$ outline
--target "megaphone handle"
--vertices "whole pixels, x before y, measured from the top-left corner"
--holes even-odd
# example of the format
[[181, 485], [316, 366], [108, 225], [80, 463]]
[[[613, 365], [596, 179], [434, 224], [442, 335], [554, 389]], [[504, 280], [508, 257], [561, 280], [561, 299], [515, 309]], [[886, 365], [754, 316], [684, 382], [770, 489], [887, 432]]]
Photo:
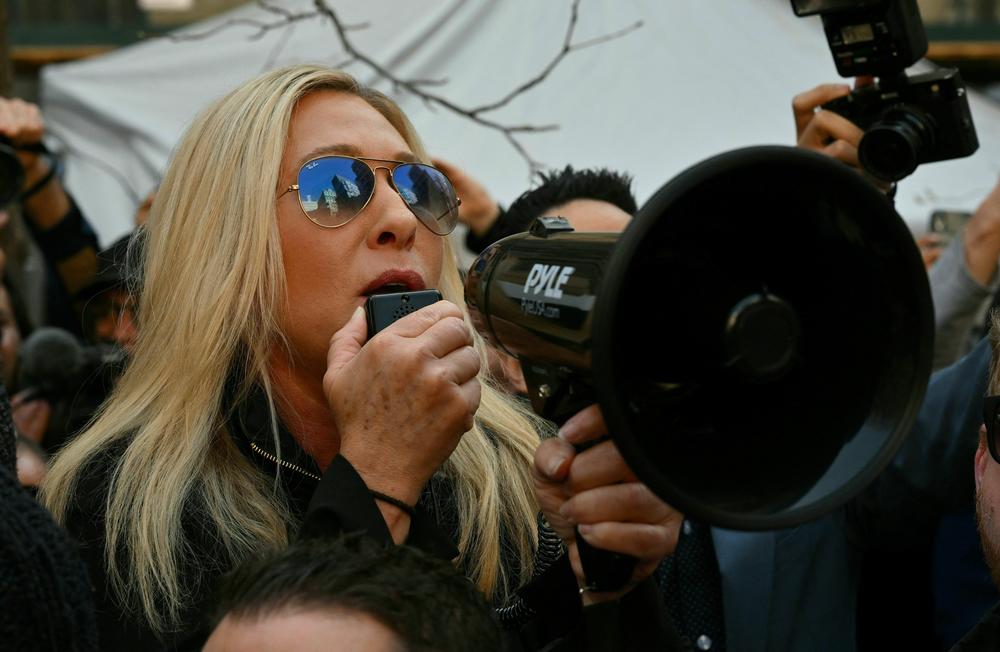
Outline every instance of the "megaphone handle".
[[632, 577], [637, 561], [633, 556], [609, 551], [592, 546], [584, 540], [577, 529], [576, 536], [576, 543], [588, 590], [598, 592], [617, 591], [624, 587]]
[[[576, 543], [588, 590], [599, 592], [609, 592], [619, 590], [625, 586], [632, 577], [637, 561], [635, 557], [598, 548], [591, 545], [581, 536], [577, 527], [576, 534]], [[586, 449], [598, 442], [593, 442], [577, 446], [578, 451]]]

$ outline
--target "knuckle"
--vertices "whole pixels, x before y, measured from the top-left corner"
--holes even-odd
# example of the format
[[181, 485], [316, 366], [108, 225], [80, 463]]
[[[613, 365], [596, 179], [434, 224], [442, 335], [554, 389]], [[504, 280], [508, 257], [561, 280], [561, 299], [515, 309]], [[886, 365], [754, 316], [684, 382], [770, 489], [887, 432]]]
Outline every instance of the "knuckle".
[[412, 357], [405, 354], [405, 350], [399, 351], [401, 339], [389, 333], [385, 333], [375, 337], [369, 342], [373, 354], [380, 358], [385, 359], [392, 358], [398, 360], [397, 364], [405, 368], [411, 361]]
[[454, 303], [443, 298], [442, 300], [433, 305], [438, 309], [441, 318], [454, 316], [461, 319], [462, 313], [459, 307]]
[[466, 346], [463, 353], [468, 359], [469, 364], [474, 370], [474, 375], [479, 373], [482, 368], [482, 360], [477, 350], [471, 346]]
[[819, 110], [815, 115], [814, 121], [816, 125], [828, 131], [832, 127], [836, 120], [837, 116], [832, 112], [828, 110]]
[[419, 310], [404, 318], [414, 321], [421, 330], [426, 330], [435, 324], [439, 320], [437, 315], [430, 307]]
[[429, 359], [436, 359], [433, 348], [432, 343], [423, 338], [422, 338], [413, 345], [415, 354], [420, 358]]
[[475, 403], [478, 405], [481, 397], [482, 391], [482, 385], [478, 379], [474, 377], [469, 381], [472, 394], [472, 398], [475, 399]]
[[460, 317], [452, 316], [447, 316], [442, 322], [443, 326], [453, 335], [465, 342], [471, 343], [471, 336], [464, 322]]
[[658, 526], [654, 528], [652, 537], [653, 539], [652, 544], [657, 551], [658, 555], [662, 556], [670, 553], [674, 547], [676, 538], [669, 528], [662, 526]]
[[449, 386], [453, 385], [450, 370], [440, 365], [436, 365], [427, 372], [426, 377], [426, 383], [430, 389], [436, 392], [440, 392], [447, 389]]
[[637, 506], [641, 506], [649, 502], [650, 494], [643, 484], [636, 482], [632, 482], [621, 485], [622, 497], [627, 505]]

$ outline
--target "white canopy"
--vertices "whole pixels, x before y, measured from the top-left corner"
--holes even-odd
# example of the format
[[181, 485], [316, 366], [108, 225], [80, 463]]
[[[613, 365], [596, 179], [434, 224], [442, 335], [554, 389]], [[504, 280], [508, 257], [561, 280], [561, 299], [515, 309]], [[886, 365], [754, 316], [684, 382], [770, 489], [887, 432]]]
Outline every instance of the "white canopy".
[[[750, 144], [793, 144], [794, 131], [789, 101], [794, 94], [826, 81], [839, 81], [817, 18], [796, 19], [787, 0], [582, 0], [574, 43], [613, 33], [642, 20], [642, 27], [621, 37], [570, 53], [545, 81], [487, 117], [505, 124], [559, 125], [558, 131], [520, 136], [532, 157], [548, 166], [605, 166], [634, 173], [640, 202], [676, 173], [710, 155]], [[346, 58], [331, 24], [318, 18], [263, 33], [243, 23], [195, 40], [152, 39], [93, 59], [47, 67], [43, 74], [43, 108], [52, 135], [67, 145], [67, 183], [106, 244], [129, 229], [137, 200], [155, 187], [184, 128], [208, 102], [264, 69], [299, 62], [342, 63]], [[330, 0], [345, 23], [370, 25], [349, 33], [356, 47], [404, 79], [446, 79], [448, 83], [428, 89], [466, 107], [490, 103], [539, 73], [561, 48], [570, 16], [571, 0], [440, 0], [363, 2]], [[399, 94], [364, 65], [353, 62], [345, 70], [396, 97], [434, 155], [450, 160], [478, 178], [504, 203], [529, 187], [528, 166], [500, 134], [406, 94]], [[973, 93], [971, 101], [982, 149], [971, 158], [923, 166], [900, 186], [896, 205], [917, 232], [924, 230], [932, 208], [972, 209], [996, 182], [1000, 147], [1000, 108]], [[230, 20], [276, 21], [277, 15], [251, 4], [184, 30], [183, 34], [206, 33]], [[295, 12], [312, 10], [311, 0], [272, 0], [271, 4]]]

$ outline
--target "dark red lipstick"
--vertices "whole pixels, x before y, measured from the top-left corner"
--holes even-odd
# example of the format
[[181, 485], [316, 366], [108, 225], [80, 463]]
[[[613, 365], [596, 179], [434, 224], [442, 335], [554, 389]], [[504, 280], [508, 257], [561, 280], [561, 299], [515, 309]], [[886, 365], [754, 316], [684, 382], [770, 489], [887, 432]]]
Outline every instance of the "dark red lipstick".
[[369, 283], [364, 289], [361, 294], [365, 296], [384, 293], [422, 290], [426, 288], [424, 280], [420, 274], [411, 270], [394, 269], [385, 271]]

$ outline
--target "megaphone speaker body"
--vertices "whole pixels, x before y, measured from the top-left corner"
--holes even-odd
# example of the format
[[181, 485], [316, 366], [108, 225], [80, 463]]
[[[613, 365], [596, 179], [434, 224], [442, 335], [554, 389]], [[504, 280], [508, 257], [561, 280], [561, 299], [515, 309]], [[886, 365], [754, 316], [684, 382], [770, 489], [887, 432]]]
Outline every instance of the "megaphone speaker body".
[[904, 441], [922, 400], [930, 372], [933, 319], [927, 276], [912, 236], [887, 199], [860, 175], [828, 157], [787, 147], [754, 147], [721, 154], [687, 170], [655, 192], [622, 235], [572, 233], [555, 221], [535, 223], [535, 234], [518, 234], [494, 244], [476, 260], [467, 278], [466, 297], [475, 326], [490, 342], [521, 359], [534, 408], [544, 416], [558, 419], [596, 399], [620, 450], [635, 473], [663, 499], [693, 518], [726, 528], [758, 530], [788, 527], [819, 517], [842, 504], [874, 479]]

